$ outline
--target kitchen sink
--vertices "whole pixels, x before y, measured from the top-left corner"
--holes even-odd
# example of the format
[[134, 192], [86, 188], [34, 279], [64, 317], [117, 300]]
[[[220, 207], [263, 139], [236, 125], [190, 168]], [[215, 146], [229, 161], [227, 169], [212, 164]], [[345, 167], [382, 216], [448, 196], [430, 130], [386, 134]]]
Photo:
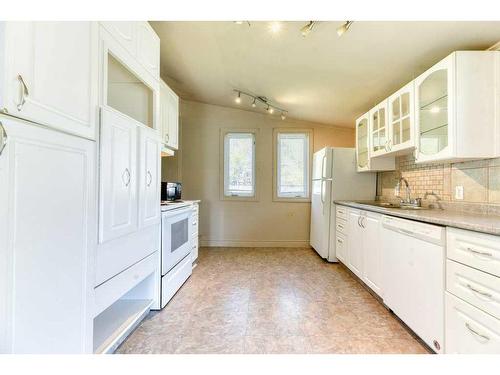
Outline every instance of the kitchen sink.
[[418, 206], [408, 206], [387, 202], [369, 202], [371, 203], [364, 202], [364, 204], [384, 208], [398, 209], [407, 210], [425, 210], [429, 208]]

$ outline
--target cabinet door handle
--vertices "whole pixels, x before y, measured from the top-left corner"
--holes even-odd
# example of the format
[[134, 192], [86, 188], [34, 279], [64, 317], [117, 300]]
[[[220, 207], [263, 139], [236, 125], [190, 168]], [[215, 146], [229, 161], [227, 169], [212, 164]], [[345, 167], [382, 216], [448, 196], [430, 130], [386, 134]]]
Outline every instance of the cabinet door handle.
[[0, 156], [2, 155], [3, 151], [6, 146], [8, 138], [7, 133], [2, 123], [0, 121], [0, 135], [1, 139], [0, 150]]
[[17, 106], [18, 111], [22, 111], [21, 110], [26, 101], [25, 98], [29, 96], [29, 91], [25, 82], [20, 73], [17, 78], [21, 85], [21, 95], [20, 102]]
[[165, 134], [165, 142], [168, 143], [169, 141], [169, 134]]
[[341, 244], [343, 244], [343, 240], [342, 240], [339, 238], [337, 238], [337, 242]]
[[340, 224], [338, 224], [338, 227], [342, 229], [344, 229], [344, 226]]
[[152, 175], [150, 171], [148, 169], [147, 174], [147, 181], [146, 183], [147, 187], [151, 187], [150, 186], [152, 182]]
[[122, 174], [122, 180], [126, 188], [127, 187], [128, 187], [130, 183], [131, 179], [131, 176], [130, 172], [128, 168], [125, 168], [124, 172]]
[[465, 323], [466, 328], [472, 333], [477, 336], [487, 341], [491, 340], [490, 339], [489, 337], [485, 335], [478, 332], [472, 328], [469, 324], [470, 323]]
[[470, 284], [466, 284], [467, 288], [476, 293], [488, 298], [492, 298], [492, 295], [489, 293], [481, 291], [475, 288], [471, 285]]
[[365, 226], [364, 221], [365, 217], [361, 217], [361, 227], [364, 228], [365, 228]]
[[492, 257], [493, 255], [493, 254], [489, 252], [485, 252], [473, 249], [474, 248], [468, 247], [467, 246], [467, 250], [472, 253], [484, 256]]

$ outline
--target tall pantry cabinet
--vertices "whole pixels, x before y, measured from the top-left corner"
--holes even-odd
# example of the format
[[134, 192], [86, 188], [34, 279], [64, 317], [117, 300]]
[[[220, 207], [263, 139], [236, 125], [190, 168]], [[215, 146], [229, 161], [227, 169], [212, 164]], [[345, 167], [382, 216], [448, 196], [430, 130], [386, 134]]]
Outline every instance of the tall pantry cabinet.
[[147, 22], [0, 22], [0, 353], [91, 353], [112, 352], [126, 335], [159, 301], [160, 152], [159, 91], [159, 39]]
[[92, 351], [93, 273], [92, 261], [96, 243], [96, 182], [97, 64], [97, 24], [93, 22], [0, 22], [0, 107], [2, 114], [0, 118], [0, 353], [83, 353]]

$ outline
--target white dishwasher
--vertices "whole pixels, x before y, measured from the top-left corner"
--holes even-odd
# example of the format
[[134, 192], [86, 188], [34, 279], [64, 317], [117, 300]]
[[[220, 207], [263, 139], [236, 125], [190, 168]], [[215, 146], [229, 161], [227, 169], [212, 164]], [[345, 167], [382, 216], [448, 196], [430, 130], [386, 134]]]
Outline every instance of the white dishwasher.
[[438, 353], [442, 353], [444, 346], [444, 301], [445, 279], [445, 227], [387, 216], [382, 217], [382, 242], [384, 303], [422, 339], [430, 347]]

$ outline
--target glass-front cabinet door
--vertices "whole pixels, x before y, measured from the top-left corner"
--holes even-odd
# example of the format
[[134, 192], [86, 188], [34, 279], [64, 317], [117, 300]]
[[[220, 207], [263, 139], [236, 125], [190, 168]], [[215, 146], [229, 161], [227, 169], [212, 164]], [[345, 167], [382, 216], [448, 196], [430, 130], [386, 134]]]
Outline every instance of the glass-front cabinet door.
[[357, 167], [358, 171], [369, 170], [369, 115], [368, 113], [356, 120], [356, 151]]
[[414, 148], [414, 82], [411, 82], [389, 97], [388, 102], [389, 128], [389, 132], [390, 134], [387, 146], [389, 152], [394, 152]]
[[371, 147], [370, 152], [371, 156], [376, 156], [384, 154], [388, 152], [388, 137], [387, 114], [387, 102], [385, 101], [378, 105], [370, 111], [370, 136], [371, 134], [370, 145]]
[[451, 128], [449, 111], [450, 109], [450, 95], [452, 95], [451, 85], [453, 84], [450, 71], [453, 60], [446, 59], [433, 67], [416, 79], [415, 84], [416, 106], [416, 124], [418, 140], [416, 147], [416, 157], [418, 161], [429, 161], [443, 159], [449, 152], [450, 134]]

